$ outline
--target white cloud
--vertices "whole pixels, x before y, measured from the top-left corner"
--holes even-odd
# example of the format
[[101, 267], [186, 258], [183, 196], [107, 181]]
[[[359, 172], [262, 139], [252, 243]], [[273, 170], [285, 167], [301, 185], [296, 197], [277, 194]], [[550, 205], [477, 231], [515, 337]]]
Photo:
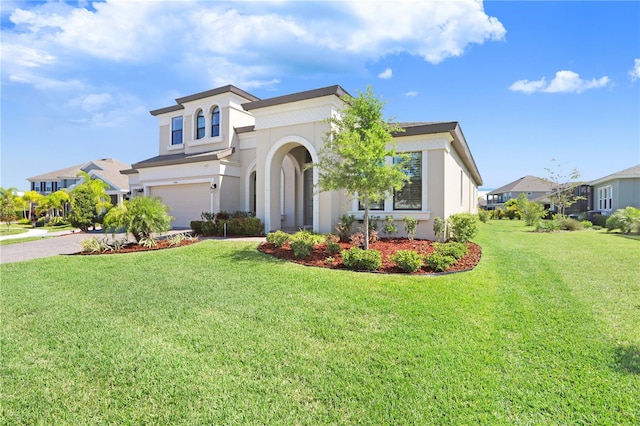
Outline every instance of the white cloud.
[[382, 73], [378, 74], [378, 78], [383, 79], [388, 79], [392, 78], [392, 69], [390, 68], [386, 68]]
[[529, 94], [536, 92], [553, 93], [581, 93], [588, 89], [599, 88], [608, 86], [611, 82], [610, 78], [606, 76], [597, 79], [585, 80], [580, 78], [579, 74], [572, 71], [565, 70], [557, 71], [554, 78], [548, 84], [544, 77], [539, 80], [532, 81], [526, 80], [519, 80], [513, 83], [509, 88], [510, 90], [523, 92]]
[[629, 73], [631, 77], [632, 81], [634, 81], [638, 79], [640, 79], [640, 59], [635, 59], [634, 62], [634, 66], [632, 70]]
[[113, 98], [110, 94], [106, 93], [102, 93], [98, 94], [90, 94], [74, 98], [69, 101], [69, 106], [79, 108], [85, 111], [90, 112], [96, 111], [105, 107], [113, 102]]
[[406, 92], [405, 95], [407, 97], [415, 97], [419, 94], [418, 93], [417, 91], [408, 91], [410, 92]]
[[449, 2], [441, 1], [426, 1], [404, 0], [379, 2], [373, 7], [371, 1], [356, 1], [348, 3], [348, 7], [353, 15], [354, 21], [353, 30], [346, 34], [348, 51], [363, 52], [373, 56], [383, 56], [390, 53], [403, 52], [423, 57], [427, 62], [438, 63], [449, 57], [461, 56], [468, 44], [481, 44], [486, 40], [502, 40], [506, 32], [502, 24], [496, 18], [485, 15], [481, 1], [471, 0], [461, 0]]
[[146, 116], [147, 110], [139, 101], [136, 97], [123, 93], [112, 94], [108, 93], [88, 93], [69, 99], [66, 103], [66, 112], [68, 116], [68, 121], [77, 124], [82, 124], [91, 125], [97, 127], [113, 127], [124, 126], [126, 122], [132, 119], [138, 119], [142, 116]]
[[[74, 76], [58, 80], [77, 80], [80, 66], [92, 61], [108, 61], [126, 65], [172, 67], [183, 75], [190, 73], [200, 80], [245, 82], [253, 87], [276, 84], [281, 75], [362, 70], [371, 61], [386, 55], [401, 52], [421, 57], [435, 64], [449, 57], [460, 56], [469, 45], [504, 39], [505, 29], [498, 20], [486, 14], [480, 0], [432, 1], [401, 0], [376, 3], [375, 8], [370, 1], [330, 2], [300, 2], [291, 7], [288, 2], [123, 1], [107, 0], [103, 2], [83, 2], [72, 4], [61, 2], [30, 3], [26, 2], [10, 3], [9, 19], [13, 25], [2, 29], [3, 44], [8, 42], [18, 54], [3, 57], [3, 76], [13, 75], [13, 81], [36, 81], [36, 72], [49, 78], [61, 69]], [[194, 65], [193, 57], [201, 57], [210, 64], [205, 73]], [[31, 79], [23, 73], [24, 68], [33, 68]], [[220, 60], [215, 64], [210, 60], [212, 56]]]

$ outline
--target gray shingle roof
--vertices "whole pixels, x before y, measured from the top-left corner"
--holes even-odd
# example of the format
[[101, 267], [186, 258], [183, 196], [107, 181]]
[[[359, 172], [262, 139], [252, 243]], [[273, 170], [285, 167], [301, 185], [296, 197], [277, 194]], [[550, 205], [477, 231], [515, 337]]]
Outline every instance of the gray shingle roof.
[[619, 179], [632, 178], [640, 178], [640, 164], [639, 164], [623, 170], [622, 170], [590, 182], [590, 186], [611, 180]]
[[85, 171], [116, 187], [115, 189], [128, 190], [129, 186], [127, 177], [122, 175], [119, 171], [130, 168], [128, 165], [112, 158], [104, 158], [102, 159], [92, 160], [85, 163], [54, 171], [31, 177], [26, 180], [31, 182], [48, 181], [55, 181], [63, 179], [72, 179], [77, 177], [80, 171]]
[[511, 192], [546, 192], [551, 190], [552, 186], [543, 179], [535, 176], [527, 175], [488, 193], [488, 195], [496, 195]]

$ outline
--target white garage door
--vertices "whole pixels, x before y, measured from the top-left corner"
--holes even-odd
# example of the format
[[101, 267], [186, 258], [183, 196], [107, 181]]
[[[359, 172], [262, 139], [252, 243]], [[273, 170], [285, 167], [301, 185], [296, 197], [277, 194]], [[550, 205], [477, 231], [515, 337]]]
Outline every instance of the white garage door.
[[150, 187], [150, 195], [160, 197], [165, 204], [172, 208], [169, 214], [175, 218], [172, 224], [175, 227], [189, 227], [192, 220], [201, 220], [201, 212], [210, 212], [210, 197], [209, 184], [205, 183], [199, 184], [192, 184], [161, 186]]

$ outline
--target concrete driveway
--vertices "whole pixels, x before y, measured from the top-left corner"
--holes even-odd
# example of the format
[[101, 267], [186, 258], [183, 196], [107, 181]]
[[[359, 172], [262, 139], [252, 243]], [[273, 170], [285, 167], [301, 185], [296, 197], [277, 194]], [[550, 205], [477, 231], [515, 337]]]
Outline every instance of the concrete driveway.
[[87, 232], [75, 231], [66, 231], [58, 233], [49, 233], [38, 230], [29, 230], [36, 232], [31, 232], [8, 236], [2, 239], [17, 238], [24, 238], [37, 236], [41, 236], [42, 240], [37, 240], [0, 246], [0, 264], [6, 263], [10, 263], [59, 255], [75, 253], [81, 251], [81, 241], [95, 236], [102, 237], [106, 235], [101, 231], [91, 231]]

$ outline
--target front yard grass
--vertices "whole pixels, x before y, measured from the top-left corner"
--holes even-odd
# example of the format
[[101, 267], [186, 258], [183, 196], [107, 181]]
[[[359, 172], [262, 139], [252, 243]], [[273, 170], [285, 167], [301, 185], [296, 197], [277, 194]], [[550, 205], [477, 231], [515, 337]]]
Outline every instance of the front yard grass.
[[305, 267], [271, 258], [256, 251], [254, 243], [209, 240], [190, 246], [157, 252], [99, 256], [69, 256], [0, 265], [2, 324], [1, 397], [3, 424], [94, 424], [98, 423], [219, 424], [639, 424], [640, 413], [640, 241], [596, 231], [536, 235], [520, 221], [493, 221], [482, 225], [477, 241], [483, 248], [483, 260], [472, 272], [436, 277], [370, 274]]

